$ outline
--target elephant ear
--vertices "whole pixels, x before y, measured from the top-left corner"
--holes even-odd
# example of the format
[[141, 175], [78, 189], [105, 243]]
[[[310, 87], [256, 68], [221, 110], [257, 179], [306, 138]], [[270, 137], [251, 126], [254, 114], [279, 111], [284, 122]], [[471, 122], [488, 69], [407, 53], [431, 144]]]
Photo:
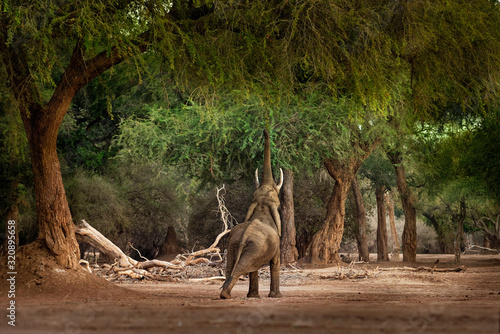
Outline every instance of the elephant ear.
[[277, 229], [278, 234], [281, 238], [281, 221], [279, 213], [276, 205], [275, 204], [271, 204], [270, 207], [272, 216], [275, 222]]

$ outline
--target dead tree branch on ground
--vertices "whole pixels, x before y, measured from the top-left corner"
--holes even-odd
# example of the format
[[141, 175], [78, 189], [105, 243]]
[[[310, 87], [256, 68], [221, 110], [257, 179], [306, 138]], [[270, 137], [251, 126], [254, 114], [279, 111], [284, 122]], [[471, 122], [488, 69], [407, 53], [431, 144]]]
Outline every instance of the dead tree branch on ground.
[[230, 232], [230, 227], [232, 227], [236, 221], [227, 209], [223, 198], [220, 192], [226, 188], [224, 186], [217, 190], [217, 198], [221, 215], [221, 219], [224, 225], [224, 229], [216, 238], [212, 245], [206, 249], [201, 250], [185, 254], [179, 254], [172, 262], [157, 260], [158, 259], [149, 260], [142, 256], [129, 242], [129, 246], [138, 252], [145, 261], [140, 262], [128, 256], [117, 246], [84, 220], [79, 224], [75, 226], [75, 231], [77, 239], [90, 244], [111, 258], [115, 259], [115, 263], [108, 268], [112, 270], [119, 275], [127, 275], [132, 278], [140, 278], [147, 277], [153, 279], [161, 279], [161, 277], [148, 271], [148, 269], [155, 268], [162, 270], [183, 270], [187, 266], [191, 266], [201, 264], [210, 264], [214, 262], [203, 256], [219, 256], [218, 262], [222, 262], [222, 258], [220, 250], [217, 246], [223, 236]]

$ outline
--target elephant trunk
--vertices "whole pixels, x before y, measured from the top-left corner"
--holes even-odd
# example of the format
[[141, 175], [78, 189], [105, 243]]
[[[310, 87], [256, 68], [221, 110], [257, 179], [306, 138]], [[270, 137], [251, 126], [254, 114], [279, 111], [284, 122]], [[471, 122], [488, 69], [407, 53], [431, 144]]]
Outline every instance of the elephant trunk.
[[265, 143], [264, 150], [264, 160], [263, 179], [262, 184], [274, 184], [274, 181], [272, 173], [271, 160], [270, 138], [270, 135], [268, 129], [264, 130]]

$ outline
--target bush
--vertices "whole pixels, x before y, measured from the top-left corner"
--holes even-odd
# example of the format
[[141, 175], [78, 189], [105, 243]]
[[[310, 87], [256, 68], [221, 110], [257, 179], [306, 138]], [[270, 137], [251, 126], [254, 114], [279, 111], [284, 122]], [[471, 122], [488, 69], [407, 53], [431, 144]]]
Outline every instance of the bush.
[[[129, 240], [135, 248], [141, 251], [142, 255], [152, 259], [165, 240], [169, 224], [173, 226], [181, 237], [185, 235], [185, 227], [183, 223], [183, 215], [185, 211], [178, 197], [172, 178], [175, 173], [165, 170], [160, 165], [131, 165], [119, 164], [112, 169], [114, 181], [119, 184], [121, 196], [127, 203], [131, 211], [129, 218], [130, 222], [127, 235]], [[132, 255], [137, 256], [134, 251]]]
[[180, 221], [180, 208], [175, 190], [168, 173], [162, 171], [160, 167], [154, 166], [119, 164], [110, 168], [104, 176], [89, 171], [78, 170], [65, 181], [67, 196], [73, 220], [77, 223], [84, 219], [123, 250], [128, 250], [129, 255], [138, 258], [137, 252], [128, 248], [128, 242], [139, 250], [144, 257], [153, 258], [165, 239], [167, 231], [169, 225], [173, 225], [179, 231]]
[[132, 211], [128, 204], [124, 199], [120, 197], [120, 191], [119, 187], [112, 179], [90, 172], [81, 170], [77, 170], [75, 174], [65, 179], [65, 186], [68, 202], [75, 224], [81, 223], [82, 218], [122, 249], [126, 246], [128, 239], [125, 232], [131, 227], [131, 219]]

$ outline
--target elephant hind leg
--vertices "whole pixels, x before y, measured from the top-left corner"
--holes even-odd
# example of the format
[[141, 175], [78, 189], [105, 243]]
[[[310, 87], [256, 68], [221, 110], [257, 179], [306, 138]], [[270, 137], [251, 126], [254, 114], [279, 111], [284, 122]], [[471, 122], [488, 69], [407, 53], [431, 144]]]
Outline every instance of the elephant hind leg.
[[228, 276], [230, 277], [227, 277], [222, 287], [222, 290], [220, 294], [220, 298], [223, 299], [230, 299], [231, 297], [231, 291], [236, 281], [234, 279], [233, 281], [233, 276]]
[[274, 257], [270, 262], [270, 271], [271, 277], [270, 292], [268, 296], [274, 298], [278, 298], [282, 297], [282, 294], [280, 293], [279, 286], [280, 261], [280, 252], [278, 251], [276, 255]]
[[249, 291], [247, 295], [248, 298], [260, 298], [259, 294], [258, 271], [254, 271], [249, 273]]

